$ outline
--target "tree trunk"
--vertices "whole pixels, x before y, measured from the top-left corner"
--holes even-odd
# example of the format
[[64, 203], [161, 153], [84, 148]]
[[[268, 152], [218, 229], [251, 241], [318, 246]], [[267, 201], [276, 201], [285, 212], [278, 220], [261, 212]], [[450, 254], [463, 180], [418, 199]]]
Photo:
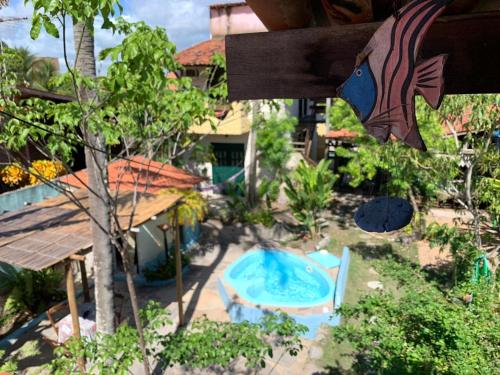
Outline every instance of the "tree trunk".
[[465, 189], [466, 201], [468, 208], [470, 212], [473, 216], [473, 228], [475, 236], [475, 244], [478, 249], [480, 249], [482, 245], [480, 229], [480, 214], [478, 209], [476, 208], [472, 198], [472, 180], [473, 170], [475, 165], [472, 161], [467, 163], [467, 166], [465, 182]]
[[[88, 177], [88, 186], [95, 194], [89, 192], [89, 210], [94, 220], [91, 221], [92, 232], [95, 280], [96, 323], [98, 332], [110, 334], [114, 332], [114, 301], [112, 259], [112, 246], [110, 237], [111, 229], [110, 203], [106, 189], [108, 184], [106, 146], [104, 136], [100, 134], [93, 134], [89, 131], [86, 123], [82, 121], [82, 132], [86, 140], [85, 155]], [[73, 27], [74, 33], [74, 42], [76, 58], [75, 66], [83, 75], [94, 78], [96, 77], [96, 67], [94, 53], [94, 43], [93, 30], [88, 30], [84, 23], [75, 23]], [[85, 88], [81, 88], [79, 94], [83, 102], [89, 100], [95, 94]]]
[[150, 369], [149, 360], [147, 356], [146, 342], [144, 336], [144, 331], [140, 317], [140, 313], [135, 287], [131, 270], [130, 261], [126, 245], [121, 248], [120, 253], [122, 257], [124, 269], [126, 276], [127, 287], [130, 297], [134, 319], [139, 336], [139, 342], [143, 359], [144, 373], [146, 375], [150, 375]]
[[414, 193], [411, 187], [408, 191], [408, 195], [416, 218], [413, 223], [414, 238], [417, 240], [421, 240], [425, 232], [425, 228], [426, 226], [424, 214], [420, 209]]
[[253, 123], [250, 130], [248, 142], [250, 160], [248, 174], [247, 195], [248, 205], [254, 208], [257, 203], [257, 161], [256, 138], [256, 130], [254, 126], [257, 119], [257, 114], [260, 107], [260, 103], [255, 100], [252, 104], [252, 119]]

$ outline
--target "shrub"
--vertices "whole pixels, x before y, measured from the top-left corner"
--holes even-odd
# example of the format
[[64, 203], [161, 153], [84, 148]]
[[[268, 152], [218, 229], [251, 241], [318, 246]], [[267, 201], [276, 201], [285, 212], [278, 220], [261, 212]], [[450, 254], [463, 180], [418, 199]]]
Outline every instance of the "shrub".
[[[187, 225], [194, 226], [198, 222], [203, 221], [208, 212], [208, 205], [202, 194], [193, 190], [183, 190], [172, 188], [165, 190], [165, 193], [172, 194], [179, 194], [183, 196], [182, 203], [178, 208], [179, 220], [179, 225]], [[175, 213], [173, 211], [169, 213], [169, 219], [172, 223]]]
[[[172, 324], [168, 311], [161, 307], [158, 302], [150, 301], [145, 309], [141, 310], [140, 317], [144, 326], [144, 335], [149, 356], [164, 370], [178, 363], [189, 368], [207, 368], [215, 365], [227, 369], [232, 373], [232, 366], [236, 360], [241, 358], [245, 360], [245, 366], [249, 369], [257, 369], [265, 367], [265, 358], [273, 358], [273, 348], [278, 348], [295, 357], [302, 348], [300, 336], [308, 329], [283, 313], [265, 315], [260, 323], [242, 323], [216, 322], [203, 318], [196, 320], [187, 328], [182, 328], [177, 331], [166, 333], [160, 333], [161, 328]], [[85, 337], [78, 341], [74, 337], [66, 342], [64, 348], [55, 349], [55, 358], [49, 366], [50, 372], [57, 375], [79, 373], [75, 358], [84, 357], [87, 361], [87, 372], [103, 374], [128, 374], [133, 363], [142, 359], [137, 330], [129, 325], [121, 325], [114, 334], [108, 335], [98, 333], [95, 338], [91, 339]]]
[[[236, 221], [253, 224], [261, 224], [267, 227], [272, 227], [275, 222], [270, 205], [270, 203], [260, 207], [250, 207], [244, 193], [246, 191], [244, 183], [240, 183], [238, 184], [228, 184], [227, 190], [228, 198], [227, 203], [230, 211], [229, 213], [229, 217], [223, 217], [227, 222]], [[259, 199], [263, 198], [259, 194]]]
[[38, 271], [25, 270], [19, 271], [10, 266], [4, 265], [0, 269], [0, 291], [7, 296], [3, 311], [3, 315], [15, 312], [28, 311], [33, 314], [36, 314], [46, 310], [52, 303], [64, 300], [65, 292], [59, 289], [63, 278], [62, 273], [49, 269]]
[[[143, 271], [144, 276], [147, 281], [167, 280], [176, 277], [176, 264], [175, 259], [176, 258], [172, 257], [168, 259], [158, 263], [152, 267], [146, 267]], [[183, 267], [189, 264], [189, 257], [183, 254], [182, 253], [181, 258], [182, 267]]]
[[339, 311], [345, 323], [333, 329], [335, 342], [349, 341], [355, 351], [352, 355], [354, 359], [353, 369], [355, 373], [400, 374], [497, 374], [500, 353], [498, 331], [499, 318], [498, 303], [498, 286], [485, 284], [467, 284], [442, 292], [438, 286], [426, 281], [426, 275], [417, 269], [393, 260], [385, 263], [383, 268], [376, 266], [377, 271], [384, 276], [397, 276], [400, 286], [399, 297], [390, 292], [381, 292], [362, 297], [356, 305], [343, 305]]
[[328, 208], [333, 198], [333, 185], [337, 177], [329, 168], [331, 163], [327, 160], [323, 160], [316, 166], [311, 166], [301, 161], [295, 172], [292, 173], [291, 177], [285, 177], [286, 186], [285, 191], [289, 201], [289, 206], [295, 218], [313, 235], [319, 232], [319, 220], [321, 212]]

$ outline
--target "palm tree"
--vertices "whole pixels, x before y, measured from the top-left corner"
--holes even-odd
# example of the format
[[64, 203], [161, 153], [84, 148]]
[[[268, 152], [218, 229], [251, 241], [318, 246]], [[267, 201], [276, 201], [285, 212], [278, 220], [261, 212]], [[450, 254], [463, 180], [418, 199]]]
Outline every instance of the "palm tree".
[[[114, 332], [113, 266], [112, 262], [113, 256], [113, 248], [108, 233], [111, 233], [111, 216], [109, 200], [107, 192], [107, 170], [106, 147], [104, 136], [98, 133], [94, 133], [88, 130], [88, 124], [82, 122], [81, 127], [86, 140], [85, 155], [87, 169], [89, 177], [89, 193], [90, 213], [93, 218], [92, 223], [93, 251], [94, 259], [95, 281], [96, 320], [98, 332], [110, 334]], [[93, 29], [89, 29], [85, 22], [78, 22], [73, 25], [73, 34], [76, 58], [75, 67], [82, 75], [96, 79], [96, 67], [94, 51], [94, 42]], [[82, 101], [89, 101], [95, 93], [83, 86], [78, 93]]]
[[[93, 248], [95, 276], [95, 289], [97, 328], [99, 332], [113, 333], [114, 329], [113, 282], [113, 266], [112, 261], [113, 247], [108, 233], [112, 233], [111, 212], [112, 205], [107, 192], [108, 186], [106, 144], [104, 134], [90, 132], [86, 123], [82, 123], [82, 132], [86, 139], [85, 156], [89, 179], [88, 184], [90, 190], [94, 192], [89, 194], [90, 212], [93, 218], [92, 223]], [[96, 66], [94, 52], [94, 43], [93, 28], [87, 25], [93, 25], [93, 22], [78, 22], [73, 24], [73, 33], [76, 59], [75, 66], [84, 76], [96, 79]], [[149, 375], [150, 371], [141, 321], [139, 315], [139, 308], [128, 256], [121, 251], [122, 259], [126, 275], [126, 279], [136, 327], [139, 334], [139, 341], [143, 357], [144, 373]], [[95, 96], [95, 92], [82, 87], [79, 94], [82, 100], [90, 100]]]
[[35, 57], [28, 48], [24, 47], [18, 47], [14, 49], [18, 58], [18, 62], [15, 67], [15, 72], [17, 76], [18, 83], [24, 85], [33, 85], [33, 65], [35, 61]]
[[53, 77], [57, 76], [58, 72], [58, 68], [51, 61], [44, 59], [40, 59], [35, 61], [32, 65], [32, 81], [31, 83], [33, 87], [38, 89], [50, 91], [55, 91], [54, 87], [50, 82]]

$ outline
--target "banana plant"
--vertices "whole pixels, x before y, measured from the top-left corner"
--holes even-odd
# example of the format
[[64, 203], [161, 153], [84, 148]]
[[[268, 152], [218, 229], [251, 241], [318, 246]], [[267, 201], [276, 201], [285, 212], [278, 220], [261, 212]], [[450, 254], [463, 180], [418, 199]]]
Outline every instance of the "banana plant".
[[322, 160], [317, 166], [311, 166], [302, 161], [294, 172], [289, 176], [285, 177], [285, 192], [288, 198], [289, 206], [294, 216], [308, 231], [313, 236], [320, 232], [320, 216], [323, 211], [328, 208], [333, 199], [333, 186], [338, 176], [333, 173], [330, 169], [330, 162], [326, 160]]

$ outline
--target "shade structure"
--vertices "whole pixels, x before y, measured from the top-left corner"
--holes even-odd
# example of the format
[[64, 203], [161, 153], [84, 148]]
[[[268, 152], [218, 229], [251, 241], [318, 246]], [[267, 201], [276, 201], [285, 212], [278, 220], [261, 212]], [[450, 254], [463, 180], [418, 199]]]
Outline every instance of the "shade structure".
[[368, 232], [375, 232], [380, 233], [389, 232], [401, 229], [410, 223], [413, 215], [413, 210], [409, 202], [401, 198], [393, 197], [378, 197], [360, 206], [355, 214], [354, 219], [358, 227]]

